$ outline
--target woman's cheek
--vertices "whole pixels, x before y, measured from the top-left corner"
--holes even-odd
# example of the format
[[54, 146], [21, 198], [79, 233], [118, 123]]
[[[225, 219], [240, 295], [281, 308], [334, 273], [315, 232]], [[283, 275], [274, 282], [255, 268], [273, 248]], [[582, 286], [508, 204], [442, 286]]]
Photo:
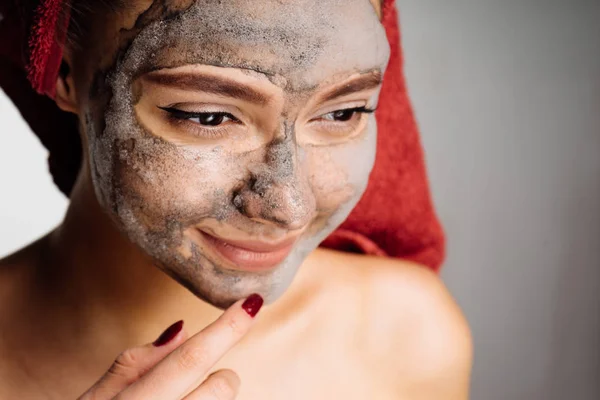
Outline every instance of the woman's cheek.
[[329, 214], [334, 212], [344, 203], [350, 200], [354, 193], [354, 189], [350, 182], [344, 166], [335, 163], [332, 157], [332, 149], [324, 147], [313, 147], [307, 151], [307, 160], [309, 168], [308, 176], [310, 177], [310, 182], [316, 201], [317, 207], [317, 211], [322, 214]]
[[358, 202], [366, 187], [373, 164], [375, 151], [374, 139], [365, 136], [365, 139], [329, 147], [312, 147], [308, 152], [308, 164], [310, 168], [309, 176], [311, 180], [311, 184], [317, 200], [317, 205], [319, 213], [332, 213], [348, 202]]
[[118, 209], [126, 208], [129, 212], [133, 212], [139, 221], [150, 229], [164, 229], [168, 223], [190, 224], [210, 213], [217, 193], [214, 182], [214, 169], [176, 147], [167, 143], [160, 143], [151, 147], [140, 146], [137, 150], [120, 151], [115, 171], [119, 195], [116, 200]]

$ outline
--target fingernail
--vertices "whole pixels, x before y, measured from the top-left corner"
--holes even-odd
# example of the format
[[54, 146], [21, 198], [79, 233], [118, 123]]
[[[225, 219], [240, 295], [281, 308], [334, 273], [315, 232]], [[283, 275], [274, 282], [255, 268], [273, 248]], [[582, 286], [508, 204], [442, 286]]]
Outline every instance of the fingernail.
[[183, 320], [180, 320], [172, 325], [163, 332], [155, 342], [152, 344], [157, 347], [162, 346], [168, 343], [176, 337], [178, 333], [182, 330], [183, 324]]
[[246, 299], [242, 305], [242, 307], [251, 317], [255, 317], [261, 308], [264, 302], [262, 297], [258, 294], [252, 294]]

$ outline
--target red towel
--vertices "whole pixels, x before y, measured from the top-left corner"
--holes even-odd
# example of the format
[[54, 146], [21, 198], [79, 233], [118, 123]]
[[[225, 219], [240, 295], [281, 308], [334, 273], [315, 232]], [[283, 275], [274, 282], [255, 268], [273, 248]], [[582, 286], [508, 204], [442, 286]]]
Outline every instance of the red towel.
[[[393, 0], [384, 0], [383, 21], [392, 50], [390, 63], [385, 76], [377, 116], [379, 134], [376, 162], [365, 194], [344, 223], [323, 242], [321, 246], [338, 250], [408, 259], [438, 270], [444, 258], [445, 244], [443, 231], [434, 210], [429, 190], [420, 138], [405, 85], [397, 11]], [[68, 18], [61, 19], [60, 8], [63, 0], [42, 0], [33, 20], [33, 27], [29, 33], [24, 33], [22, 19], [10, 0], [0, 0], [0, 39], [0, 85], [17, 106], [28, 123], [44, 145], [48, 146], [48, 138], [56, 132], [73, 137], [77, 136], [77, 125], [73, 116], [60, 111], [48, 97], [36, 95], [35, 91], [54, 97], [54, 87], [62, 56], [61, 47]], [[72, 178], [53, 161], [53, 157], [64, 157], [70, 149], [60, 148], [51, 150], [50, 167], [56, 183], [63, 192], [69, 194]], [[22, 60], [20, 44], [28, 40], [30, 52], [30, 60]], [[80, 159], [75, 158], [73, 163], [78, 164]], [[78, 168], [67, 168], [72, 172]]]

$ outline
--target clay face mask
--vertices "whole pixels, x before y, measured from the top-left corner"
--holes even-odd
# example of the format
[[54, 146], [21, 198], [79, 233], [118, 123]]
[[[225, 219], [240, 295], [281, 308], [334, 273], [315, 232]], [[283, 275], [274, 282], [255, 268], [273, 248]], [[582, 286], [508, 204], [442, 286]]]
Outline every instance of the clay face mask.
[[91, 173], [99, 201], [129, 238], [154, 259], [158, 266], [203, 299], [221, 307], [256, 291], [272, 302], [290, 285], [304, 258], [345, 219], [364, 191], [375, 157], [376, 125], [373, 113], [389, 52], [385, 33], [369, 0], [297, 0], [293, 1], [201, 0], [173, 9], [173, 1], [153, 6], [155, 17], [138, 29], [121, 29], [120, 37], [133, 36], [108, 73], [99, 74], [103, 80], [92, 87], [85, 124]]

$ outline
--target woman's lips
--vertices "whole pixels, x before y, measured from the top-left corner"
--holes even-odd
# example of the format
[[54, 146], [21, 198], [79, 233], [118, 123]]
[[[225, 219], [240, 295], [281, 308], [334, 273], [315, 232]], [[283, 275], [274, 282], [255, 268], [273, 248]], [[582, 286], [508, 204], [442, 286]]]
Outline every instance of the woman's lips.
[[279, 264], [288, 256], [292, 249], [297, 237], [291, 238], [277, 244], [255, 241], [235, 241], [216, 237], [199, 230], [200, 233], [207, 243], [221, 256], [225, 258], [232, 264], [234, 269], [255, 271], [271, 269]]

